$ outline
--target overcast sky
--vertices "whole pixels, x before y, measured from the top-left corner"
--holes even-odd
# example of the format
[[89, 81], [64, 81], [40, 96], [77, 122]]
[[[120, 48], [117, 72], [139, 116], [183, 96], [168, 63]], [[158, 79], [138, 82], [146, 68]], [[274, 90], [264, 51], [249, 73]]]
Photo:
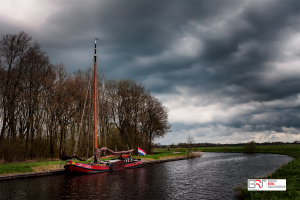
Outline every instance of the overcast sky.
[[163, 144], [186, 142], [189, 134], [198, 142], [229, 143], [246, 142], [252, 140], [259, 142], [275, 141], [292, 142], [300, 139], [300, 1], [296, 0], [265, 1], [261, 0], [231, 0], [182, 1], [144, 0], [117, 0], [59, 1], [51, 0], [47, 1], [37, 0], [30, 1], [0, 0], [0, 34], [26, 32], [35, 40], [39, 42], [48, 54], [53, 64], [63, 62], [70, 73], [79, 69], [88, 69], [92, 63], [95, 37], [105, 41], [97, 45], [106, 77], [110, 79], [132, 78], [144, 84], [169, 110], [169, 120], [172, 125], [172, 132], [155, 142]]

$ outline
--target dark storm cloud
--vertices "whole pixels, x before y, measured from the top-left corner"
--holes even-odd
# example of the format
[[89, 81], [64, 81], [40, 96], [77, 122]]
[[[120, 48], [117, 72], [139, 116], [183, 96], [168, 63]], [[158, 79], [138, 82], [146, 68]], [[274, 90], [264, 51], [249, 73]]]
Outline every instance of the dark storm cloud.
[[[299, 18], [299, 2], [294, 1], [289, 3], [283, 2], [279, 2], [272, 4], [264, 2], [251, 5], [242, 13], [238, 16], [248, 24], [247, 28], [234, 32], [227, 38], [216, 38], [206, 41], [206, 46], [205, 53], [201, 58], [212, 60], [220, 66], [218, 70], [218, 76], [219, 80], [224, 80], [225, 83], [243, 85], [249, 92], [260, 94], [257, 100], [269, 100], [274, 98], [287, 96], [299, 92], [299, 88], [297, 89], [295, 80], [285, 81], [285, 86], [295, 86], [293, 87], [280, 87], [281, 81], [277, 86], [273, 85], [272, 87], [265, 86], [261, 83], [257, 74], [263, 72], [267, 66], [265, 64], [270, 61], [276, 60], [276, 57], [280, 56], [280, 42], [290, 35], [287, 31], [298, 32], [299, 30], [299, 23], [295, 20]], [[233, 54], [239, 51], [239, 46], [247, 43], [250, 45], [243, 54], [236, 58], [232, 58]], [[295, 88], [292, 90], [288, 89], [290, 88]]]
[[[223, 10], [229, 9], [231, 5], [218, 2], [210, 2], [206, 3], [200, 2], [190, 2], [186, 3], [178, 1], [171, 2], [165, 1], [145, 1], [141, 2], [137, 1], [112, 2], [106, 1], [102, 1], [98, 3], [84, 5], [80, 4], [71, 4], [65, 9], [51, 17], [44, 26], [45, 32], [49, 34], [48, 44], [64, 46], [69, 48], [74, 47], [76, 48], [88, 45], [87, 41], [92, 34], [97, 35], [106, 42], [100, 45], [104, 45], [104, 50], [108, 50], [111, 55], [118, 55], [121, 59], [114, 59], [117, 64], [121, 64], [124, 61], [130, 61], [137, 56], [144, 56], [159, 55], [175, 41], [185, 32], [190, 21], [201, 20], [205, 21], [216, 13]], [[166, 68], [160, 67], [161, 71]], [[73, 44], [69, 44], [72, 40]]]

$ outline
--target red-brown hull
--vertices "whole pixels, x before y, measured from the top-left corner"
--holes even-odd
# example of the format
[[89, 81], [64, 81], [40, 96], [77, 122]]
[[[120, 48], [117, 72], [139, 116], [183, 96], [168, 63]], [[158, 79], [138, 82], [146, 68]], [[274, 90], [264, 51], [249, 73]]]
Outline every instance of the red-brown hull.
[[[110, 167], [102, 165], [101, 166], [97, 165], [90, 165], [81, 163], [77, 163], [73, 162], [72, 163], [68, 163], [64, 166], [67, 171], [73, 173], [97, 173], [108, 172], [113, 171]], [[142, 167], [143, 160], [139, 160], [139, 161], [131, 163], [125, 164], [125, 169], [129, 169], [141, 167]]]
[[109, 167], [105, 166], [90, 165], [81, 163], [74, 163], [74, 162], [71, 164], [69, 163], [65, 165], [65, 169], [70, 172], [75, 173], [95, 173], [108, 172], [112, 170]]
[[142, 167], [143, 162], [144, 161], [140, 160], [137, 162], [125, 164], [125, 169], [130, 169], [135, 168]]

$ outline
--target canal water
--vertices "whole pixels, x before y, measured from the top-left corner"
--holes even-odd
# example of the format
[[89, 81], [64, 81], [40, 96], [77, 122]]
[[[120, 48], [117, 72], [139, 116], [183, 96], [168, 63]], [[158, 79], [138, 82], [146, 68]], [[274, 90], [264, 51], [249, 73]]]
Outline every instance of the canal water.
[[4, 181], [0, 181], [0, 199], [112, 199], [116, 200], [131, 199], [153, 199], [157, 200], [164, 199], [223, 199], [235, 199], [236, 193], [234, 188], [247, 181], [248, 178], [261, 177], [273, 172], [282, 165], [289, 162], [293, 159], [287, 155], [269, 154], [259, 154], [225, 153], [205, 153], [199, 158], [162, 163], [145, 165], [141, 168], [128, 170], [105, 173], [84, 175], [70, 175], [66, 174], [22, 179]]

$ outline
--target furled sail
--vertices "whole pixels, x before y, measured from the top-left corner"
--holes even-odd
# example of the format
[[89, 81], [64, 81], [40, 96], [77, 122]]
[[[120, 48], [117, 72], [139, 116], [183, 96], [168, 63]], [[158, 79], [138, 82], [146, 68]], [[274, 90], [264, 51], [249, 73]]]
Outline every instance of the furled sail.
[[96, 156], [98, 156], [101, 152], [105, 152], [105, 151], [110, 153], [111, 154], [118, 155], [122, 154], [126, 154], [133, 153], [134, 151], [134, 149], [133, 149], [126, 151], [116, 151], [116, 152], [112, 150], [107, 148], [108, 147], [103, 147], [99, 149], [97, 148], [95, 149], [94, 154]]

